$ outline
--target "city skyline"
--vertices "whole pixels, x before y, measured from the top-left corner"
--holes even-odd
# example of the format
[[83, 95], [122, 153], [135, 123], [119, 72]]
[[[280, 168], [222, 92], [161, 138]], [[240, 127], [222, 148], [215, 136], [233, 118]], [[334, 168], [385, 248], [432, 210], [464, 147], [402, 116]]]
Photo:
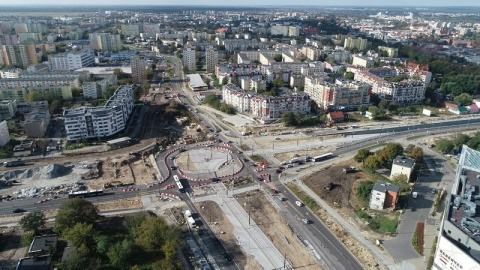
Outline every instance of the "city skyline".
[[[384, 1], [374, 0], [366, 0], [361, 3], [351, 0], [341, 0], [333, 2], [313, 3], [308, 0], [290, 1], [292, 0], [266, 0], [261, 2], [261, 5], [258, 1], [250, 0], [242, 1], [241, 3], [234, 1], [205, 0], [200, 3], [194, 0], [179, 0], [174, 3], [174, 5], [209, 6], [209, 5], [228, 6], [244, 6], [248, 5], [259, 6], [266, 6], [270, 5], [277, 6], [356, 6], [417, 6], [421, 7], [430, 6], [480, 6], [479, 1], [467, 0], [458, 3], [458, 1], [446, 0], [441, 1], [429, 0], [424, 1], [419, 5], [419, 1], [410, 0], [406, 0], [401, 3], [401, 5], [397, 2], [385, 3]], [[61, 5], [81, 6], [88, 5], [97, 5], [101, 6], [108, 5], [127, 5], [131, 6], [136, 5], [155, 5], [159, 6], [164, 5], [172, 5], [172, 1], [145, 0], [141, 0], [133, 2], [118, 0], [105, 0], [100, 2], [93, 0], [76, 1], [66, 0], [62, 1]], [[29, 5], [41, 6], [54, 5], [58, 6], [58, 1], [52, 0], [45, 0], [40, 3], [33, 0], [20, 0], [12, 4], [0, 3], [0, 6], [6, 6]]]

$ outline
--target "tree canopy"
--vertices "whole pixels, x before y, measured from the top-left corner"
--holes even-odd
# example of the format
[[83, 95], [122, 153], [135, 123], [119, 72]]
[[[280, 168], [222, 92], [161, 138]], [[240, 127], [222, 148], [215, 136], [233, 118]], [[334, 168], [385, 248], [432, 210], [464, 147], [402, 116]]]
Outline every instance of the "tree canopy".
[[43, 212], [39, 211], [35, 211], [27, 214], [20, 219], [19, 223], [24, 231], [32, 231], [35, 233], [41, 228], [45, 226], [47, 220]]
[[69, 200], [61, 205], [58, 211], [56, 218], [55, 231], [61, 233], [66, 229], [74, 227], [77, 223], [81, 223], [92, 224], [97, 220], [98, 216], [98, 211], [95, 205], [88, 201], [80, 198], [74, 198]]

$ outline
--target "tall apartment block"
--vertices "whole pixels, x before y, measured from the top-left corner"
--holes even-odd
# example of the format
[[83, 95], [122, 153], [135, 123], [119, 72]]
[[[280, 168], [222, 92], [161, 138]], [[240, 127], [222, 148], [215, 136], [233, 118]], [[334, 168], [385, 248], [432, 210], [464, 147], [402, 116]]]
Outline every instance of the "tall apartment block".
[[27, 68], [28, 66], [37, 64], [38, 60], [36, 52], [35, 45], [2, 45], [3, 59], [4, 64], [8, 66], [15, 66], [21, 68]]
[[88, 107], [65, 110], [63, 115], [64, 117], [65, 128], [67, 135], [67, 140], [71, 141], [76, 140], [103, 137], [111, 136], [125, 129], [129, 117], [133, 109], [134, 100], [133, 95], [133, 85], [122, 85], [116, 90], [114, 94], [103, 107]]
[[212, 73], [215, 71], [215, 67], [218, 63], [218, 51], [213, 47], [211, 47], [206, 50], [206, 70], [208, 73]]
[[196, 59], [195, 52], [196, 54], [195, 48], [194, 48], [190, 46], [186, 46], [183, 50], [183, 65], [190, 71], [195, 71], [196, 63]]
[[122, 50], [123, 45], [121, 41], [120, 35], [115, 35], [107, 33], [90, 33], [89, 36], [90, 44], [90, 48], [94, 50], [108, 51], [117, 52]]
[[146, 66], [147, 64], [144, 58], [140, 56], [135, 56], [131, 59], [132, 79], [133, 83], [137, 84], [141, 84], [147, 81]]

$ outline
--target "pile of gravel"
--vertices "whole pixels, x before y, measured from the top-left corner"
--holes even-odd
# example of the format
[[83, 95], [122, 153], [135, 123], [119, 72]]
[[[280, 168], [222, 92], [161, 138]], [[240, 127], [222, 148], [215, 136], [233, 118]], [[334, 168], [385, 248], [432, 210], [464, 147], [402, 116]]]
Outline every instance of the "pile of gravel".
[[51, 164], [46, 166], [24, 170], [16, 170], [7, 172], [0, 180], [9, 181], [7, 180], [22, 179], [27, 179], [31, 178], [33, 180], [48, 179], [52, 179], [58, 177], [64, 176], [68, 174], [72, 171], [72, 168], [57, 164]]

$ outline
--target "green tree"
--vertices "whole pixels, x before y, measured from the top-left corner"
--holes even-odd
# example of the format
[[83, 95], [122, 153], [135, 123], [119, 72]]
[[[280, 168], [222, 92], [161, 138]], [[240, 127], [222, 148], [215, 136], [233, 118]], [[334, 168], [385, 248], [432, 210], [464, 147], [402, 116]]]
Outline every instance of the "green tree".
[[480, 133], [478, 132], [465, 144], [469, 147], [473, 149], [477, 149], [480, 145]]
[[103, 235], [103, 234], [101, 235], [97, 235], [95, 239], [96, 245], [96, 249], [98, 253], [102, 255], [106, 255], [109, 249], [112, 245], [111, 237], [107, 235]]
[[35, 232], [33, 231], [26, 231], [21, 237], [21, 239], [22, 245], [26, 247], [30, 246], [35, 236]]
[[388, 111], [394, 113], [392, 112], [397, 112], [398, 108], [398, 104], [395, 102], [390, 102], [388, 105]]
[[58, 211], [56, 218], [55, 230], [57, 233], [61, 233], [68, 228], [72, 228], [75, 224], [80, 223], [93, 224], [97, 220], [98, 216], [98, 210], [95, 205], [89, 201], [79, 198], [74, 198], [69, 200], [61, 205]]
[[368, 110], [372, 115], [372, 119], [375, 120], [379, 118], [380, 116], [380, 109], [378, 107], [374, 106], [369, 106]]
[[358, 107], [358, 111], [363, 112], [361, 113], [365, 113], [368, 109], [368, 107], [364, 104], [363, 104]]
[[107, 253], [107, 255], [110, 261], [110, 264], [114, 267], [118, 269], [124, 268], [126, 264], [127, 266], [128, 261], [131, 256], [133, 248], [133, 243], [128, 239], [124, 239], [124, 240], [116, 243], [112, 246], [110, 248]]
[[463, 93], [459, 95], [455, 97], [454, 96], [454, 101], [461, 104], [463, 106], [469, 105], [472, 104], [473, 97], [469, 94], [467, 93]]
[[285, 126], [293, 126], [297, 125], [297, 120], [294, 113], [290, 112], [284, 112], [281, 117], [282, 121], [283, 122]]
[[39, 98], [38, 94], [39, 93], [31, 91], [33, 92], [29, 92], [25, 98], [26, 103], [27, 102], [31, 102], [38, 101], [39, 99]]
[[436, 142], [436, 146], [439, 151], [445, 154], [449, 153], [453, 150], [455, 146], [453, 142], [451, 140], [445, 139], [440, 139]]
[[47, 220], [43, 212], [39, 211], [35, 211], [27, 214], [20, 219], [19, 223], [24, 231], [32, 231], [35, 233], [37, 233], [39, 229], [45, 226]]
[[460, 150], [465, 143], [466, 145], [471, 138], [468, 135], [460, 133], [457, 133], [453, 138], [453, 140], [452, 141], [455, 146], [455, 149]]
[[96, 232], [93, 228], [93, 224], [80, 223], [76, 223], [74, 226], [63, 231], [62, 236], [65, 239], [69, 241], [72, 245], [76, 247], [77, 251], [87, 253], [90, 251], [92, 251], [96, 244], [95, 239]]
[[344, 74], [344, 78], [348, 80], [354, 80], [354, 73], [350, 72], [345, 72]]
[[57, 114], [62, 113], [62, 102], [60, 100], [56, 99], [52, 101], [49, 106], [49, 110], [50, 114]]
[[383, 160], [381, 156], [375, 155], [371, 155], [367, 157], [364, 162], [364, 166], [370, 169], [375, 170], [379, 168], [383, 165]]
[[277, 62], [282, 62], [282, 54], [275, 54], [273, 57], [273, 59]]
[[58, 269], [63, 270], [86, 270], [84, 269], [95, 270], [100, 269], [101, 264], [101, 260], [99, 258], [93, 257], [89, 254], [87, 254], [79, 252], [73, 252], [68, 255], [66, 259], [61, 262], [58, 267]]
[[371, 182], [368, 182], [360, 184], [357, 190], [357, 193], [360, 199], [365, 202], [366, 200], [367, 202], [370, 198], [371, 191], [373, 190], [374, 185], [375, 184]]
[[389, 103], [388, 105], [388, 101], [384, 100], [381, 100], [379, 104], [378, 105], [379, 108], [383, 110], [387, 110]]
[[406, 147], [404, 152], [408, 154], [412, 151], [415, 146], [414, 144], [408, 144], [410, 145], [406, 145], [408, 146]]
[[146, 212], [139, 212], [133, 215], [129, 215], [124, 218], [123, 224], [126, 229], [131, 233], [141, 225], [143, 221], [149, 217], [148, 213]]
[[423, 157], [424, 155], [423, 150], [422, 148], [417, 146], [418, 147], [415, 147], [410, 151], [409, 156], [414, 159], [417, 164], [423, 163]]
[[397, 156], [402, 156], [404, 152], [403, 146], [401, 144], [397, 143], [388, 143], [382, 150], [381, 154], [382, 156], [386, 161], [389, 165]]
[[180, 230], [176, 227], [170, 226], [165, 223], [162, 219], [155, 217], [149, 217], [143, 221], [141, 225], [134, 232], [134, 243], [144, 250], [148, 252], [159, 251], [162, 247], [167, 241], [178, 241], [180, 237]]
[[281, 77], [277, 77], [279, 78], [275, 78], [272, 82], [273, 89], [274, 88], [284, 87], [285, 85], [285, 83]]
[[224, 76], [222, 80], [222, 85], [227, 85], [229, 81], [229, 80], [228, 76]]
[[358, 162], [364, 162], [366, 158], [373, 154], [369, 149], [360, 149], [354, 157], [354, 160]]

